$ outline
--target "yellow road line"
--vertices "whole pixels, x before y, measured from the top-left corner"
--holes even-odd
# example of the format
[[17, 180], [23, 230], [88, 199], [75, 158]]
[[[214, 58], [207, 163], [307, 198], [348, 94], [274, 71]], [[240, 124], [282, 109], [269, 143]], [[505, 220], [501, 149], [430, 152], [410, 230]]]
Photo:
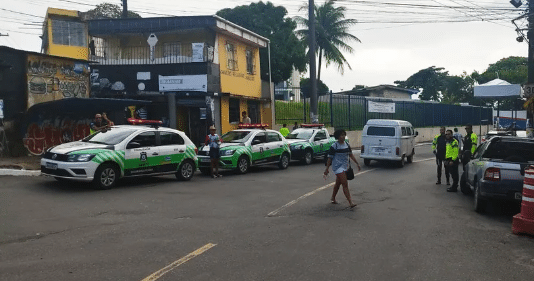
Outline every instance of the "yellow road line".
[[[332, 186], [336, 183], [334, 182], [331, 183], [326, 185], [318, 188], [310, 192], [303, 195], [296, 199], [273, 211], [266, 216], [271, 217], [276, 216], [278, 213], [284, 209], [289, 207], [295, 204], [299, 201], [316, 193]], [[356, 176], [372, 171], [376, 170], [378, 168], [374, 168], [369, 170], [363, 171], [356, 174], [354, 175]]]
[[153, 281], [158, 279], [165, 274], [195, 257], [198, 256], [204, 252], [217, 245], [215, 244], [209, 243], [187, 255], [177, 260], [163, 268], [155, 272], [149, 276], [143, 279], [142, 281]]

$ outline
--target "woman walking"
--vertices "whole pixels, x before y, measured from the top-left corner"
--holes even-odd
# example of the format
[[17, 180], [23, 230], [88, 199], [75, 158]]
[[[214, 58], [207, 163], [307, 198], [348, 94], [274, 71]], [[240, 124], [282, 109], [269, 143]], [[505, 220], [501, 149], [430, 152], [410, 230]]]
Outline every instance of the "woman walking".
[[344, 194], [348, 201], [351, 209], [357, 205], [352, 202], [350, 193], [348, 187], [346, 172], [349, 168], [351, 158], [358, 167], [358, 171], [361, 170], [360, 166], [353, 154], [350, 146], [345, 142], [346, 132], [342, 129], [334, 131], [334, 137], [337, 141], [331, 145], [328, 155], [327, 166], [324, 175], [328, 176], [329, 172], [329, 168], [331, 165], [333, 171], [336, 176], [336, 180], [331, 199], [331, 204], [337, 204], [336, 198], [340, 185], [342, 185]]

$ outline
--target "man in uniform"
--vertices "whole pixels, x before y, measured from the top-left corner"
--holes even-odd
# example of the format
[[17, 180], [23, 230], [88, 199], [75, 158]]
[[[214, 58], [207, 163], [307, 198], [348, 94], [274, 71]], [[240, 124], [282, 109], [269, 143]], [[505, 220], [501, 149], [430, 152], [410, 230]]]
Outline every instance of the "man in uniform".
[[283, 124], [283, 126], [279, 131], [285, 138], [290, 132], [288, 128], [287, 129], [287, 124]]
[[472, 126], [471, 124], [467, 124], [465, 128], [466, 132], [466, 135], [463, 140], [462, 155], [461, 153], [462, 157], [463, 170], [465, 171], [465, 167], [468, 162], [469, 162], [477, 147], [478, 141], [478, 137], [472, 130]]
[[248, 116], [246, 111], [243, 111], [242, 114], [242, 123], [245, 124], [251, 124], [251, 118], [249, 117]]
[[[433, 140], [432, 145], [432, 150], [435, 155], [436, 155], [437, 175], [437, 180], [436, 184], [441, 184], [442, 165], [444, 160], [445, 160], [446, 150], [446, 148], [445, 127], [441, 127], [440, 130], [440, 134], [436, 135]], [[449, 172], [446, 166], [445, 169], [445, 173], [447, 184], [447, 185], [451, 184], [449, 182]]]
[[447, 192], [457, 192], [459, 176], [458, 170], [459, 160], [458, 156], [459, 154], [459, 145], [457, 140], [453, 136], [452, 130], [447, 130], [445, 136], [446, 134], [446, 152], [445, 161], [444, 165], [446, 166], [446, 171], [448, 170], [453, 180], [452, 186], [447, 189]]
[[91, 123], [90, 124], [90, 134], [96, 133], [97, 132], [105, 128], [109, 127], [109, 125], [106, 121], [102, 119], [102, 115], [98, 113], [97, 113], [93, 122]]

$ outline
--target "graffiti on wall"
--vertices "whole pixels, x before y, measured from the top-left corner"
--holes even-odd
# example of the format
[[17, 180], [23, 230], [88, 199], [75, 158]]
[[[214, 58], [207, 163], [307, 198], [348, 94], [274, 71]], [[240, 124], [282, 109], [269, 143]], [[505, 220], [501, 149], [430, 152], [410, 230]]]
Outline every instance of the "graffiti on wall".
[[57, 117], [54, 119], [46, 119], [41, 122], [31, 122], [27, 127], [23, 141], [25, 147], [31, 154], [38, 155], [44, 154], [48, 148], [64, 143], [79, 140], [90, 134], [90, 127], [91, 119], [75, 120], [68, 117]]
[[89, 69], [88, 64], [67, 59], [46, 57], [43, 56], [29, 55], [27, 68], [28, 94], [28, 108], [39, 103], [73, 97], [87, 98], [89, 95]]

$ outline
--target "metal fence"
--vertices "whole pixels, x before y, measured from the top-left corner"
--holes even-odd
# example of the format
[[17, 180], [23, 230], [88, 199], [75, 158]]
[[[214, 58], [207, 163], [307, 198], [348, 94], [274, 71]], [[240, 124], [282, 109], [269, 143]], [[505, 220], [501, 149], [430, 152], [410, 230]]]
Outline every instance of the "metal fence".
[[[368, 119], [396, 119], [409, 121], [415, 127], [426, 127], [443, 126], [464, 125], [468, 123], [475, 125], [481, 125], [492, 124], [492, 108], [486, 107], [451, 105], [419, 100], [396, 100], [384, 98], [374, 98], [336, 94], [329, 94], [318, 97], [318, 106], [319, 122], [332, 127], [350, 130], [355, 130], [362, 129]], [[275, 106], [275, 111], [276, 123], [281, 124], [305, 123], [310, 122], [309, 115], [309, 97], [299, 102], [276, 101]], [[395, 103], [394, 113], [385, 113], [369, 112], [369, 105], [368, 101], [391, 103]]]

